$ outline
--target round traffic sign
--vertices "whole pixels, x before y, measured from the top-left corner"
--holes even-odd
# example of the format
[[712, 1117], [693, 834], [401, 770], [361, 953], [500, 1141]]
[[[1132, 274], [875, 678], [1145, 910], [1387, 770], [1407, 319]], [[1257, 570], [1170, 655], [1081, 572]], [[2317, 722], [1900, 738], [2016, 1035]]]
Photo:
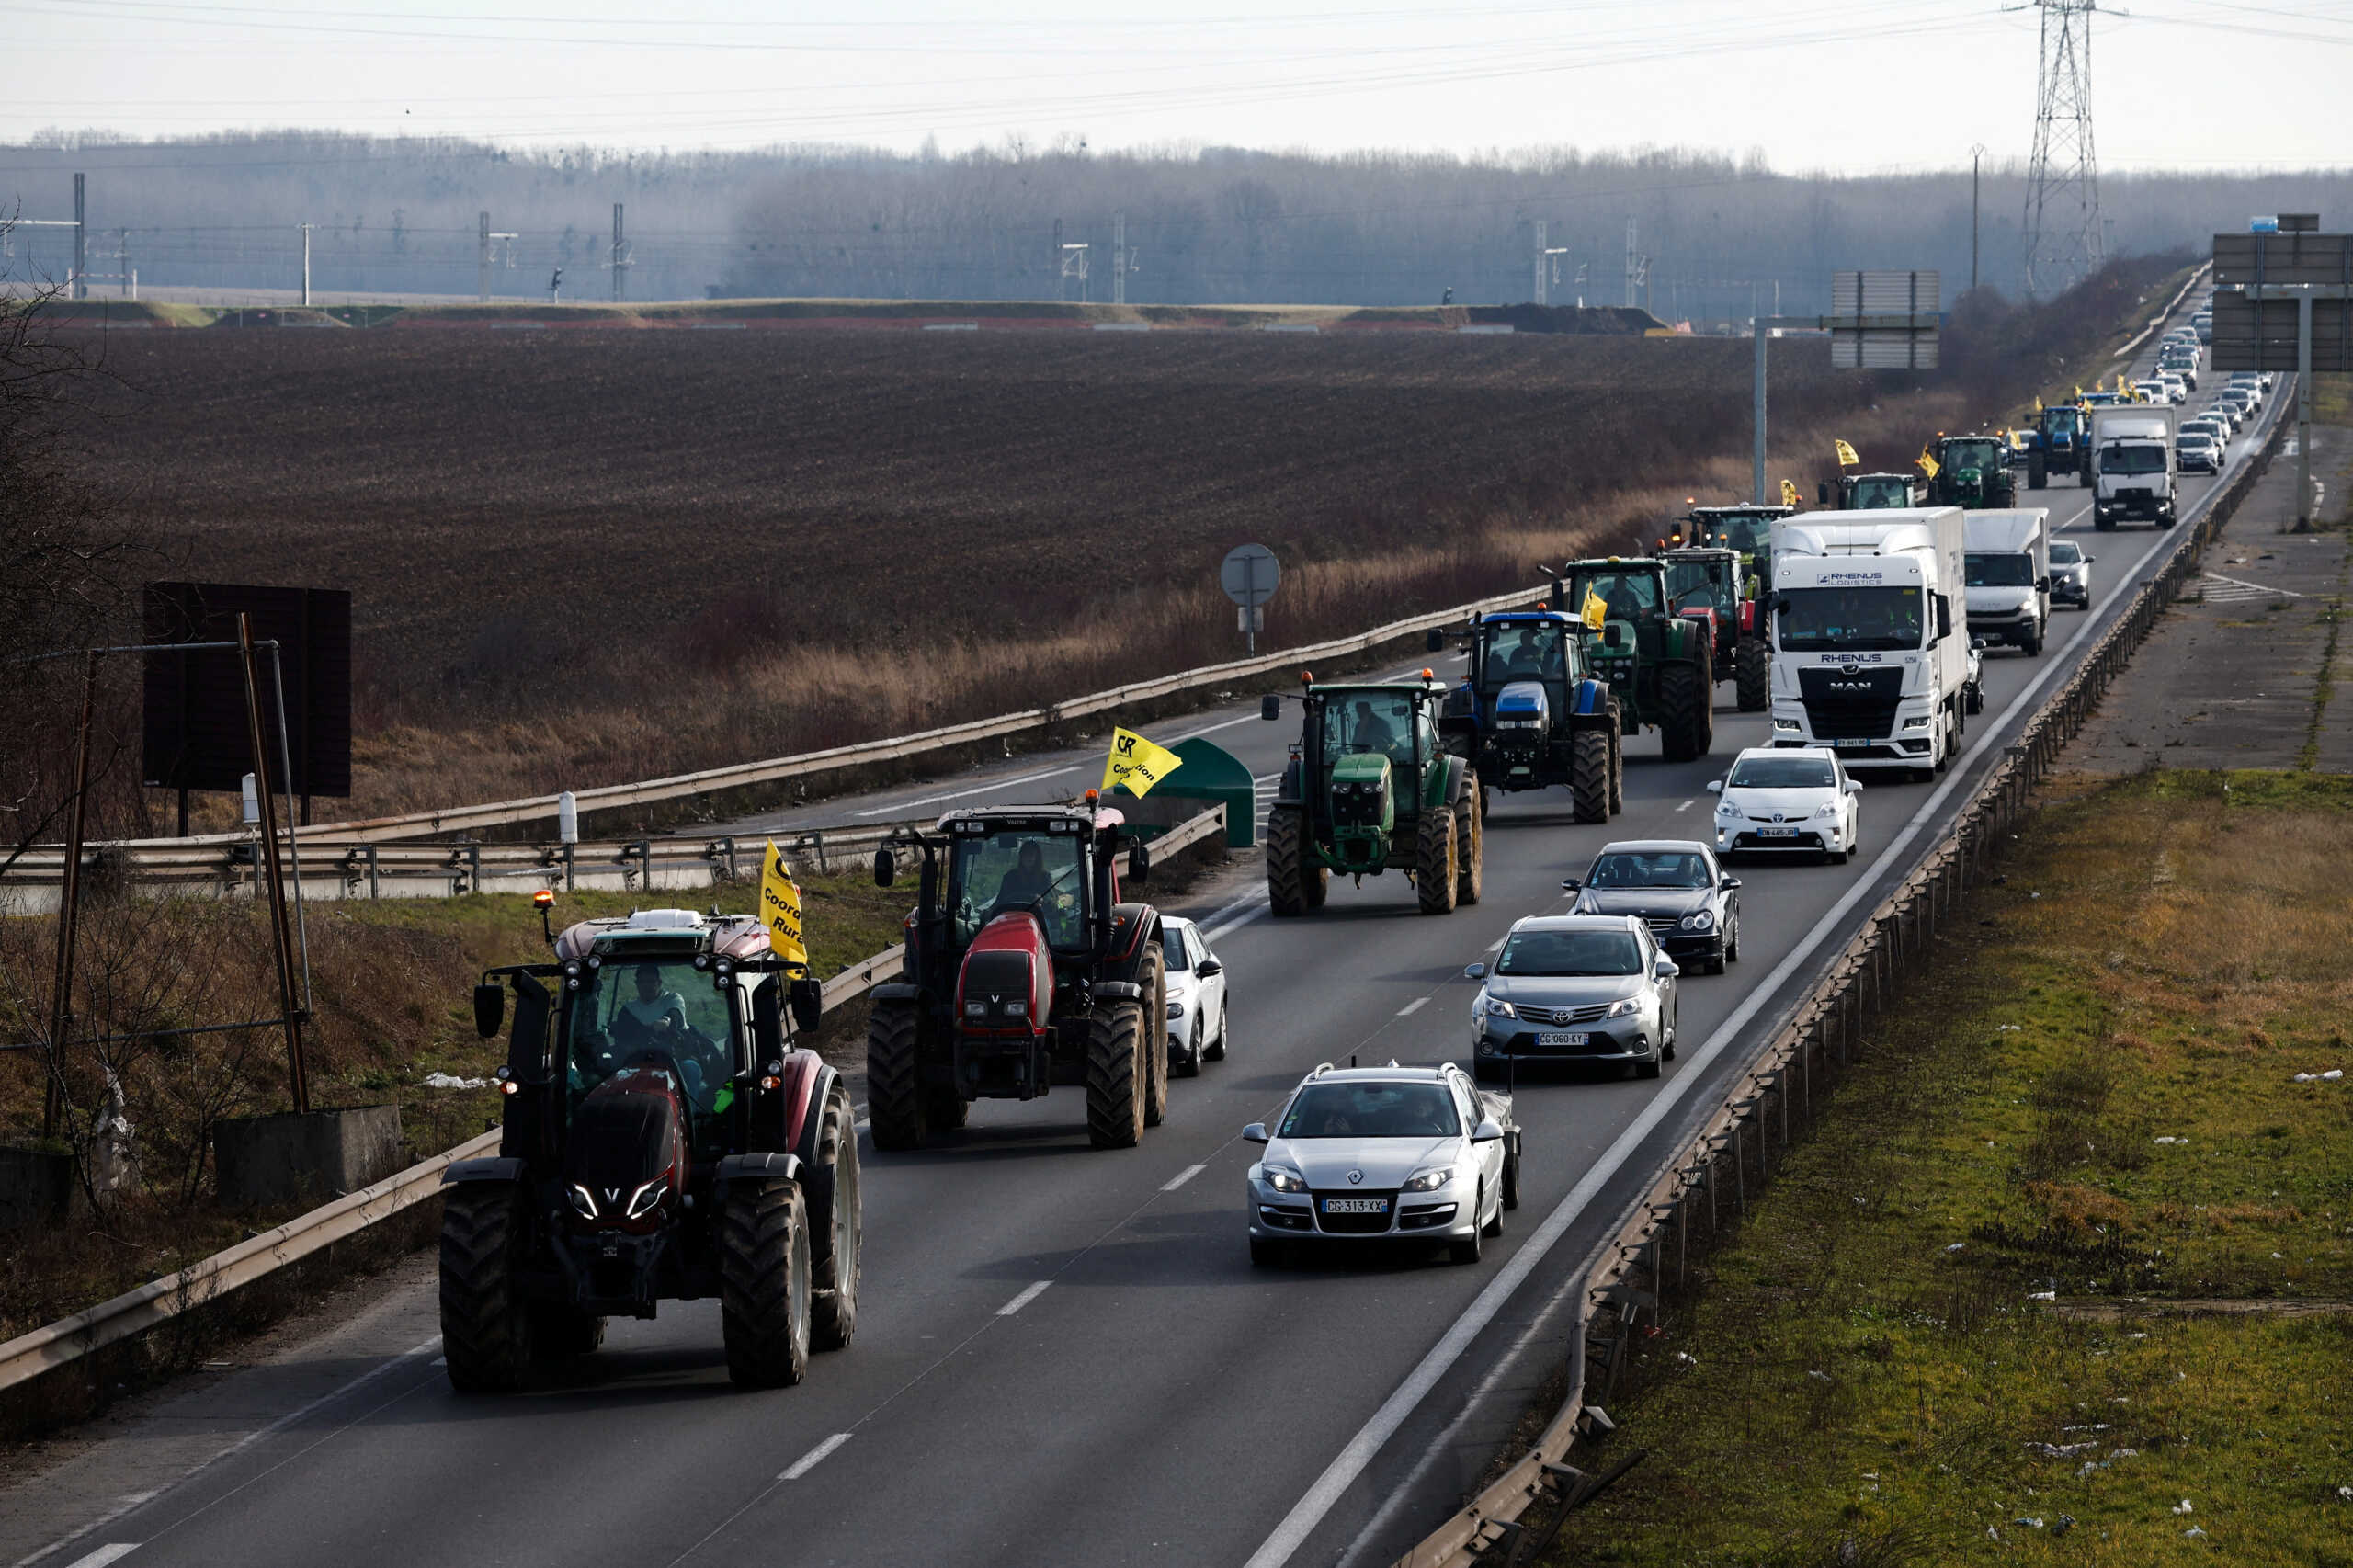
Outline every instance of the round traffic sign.
[[1253, 543], [1238, 547], [1225, 555], [1221, 567], [1221, 585], [1228, 597], [1239, 605], [1248, 608], [1262, 606], [1271, 598], [1280, 580], [1280, 568], [1276, 557], [1267, 547]]

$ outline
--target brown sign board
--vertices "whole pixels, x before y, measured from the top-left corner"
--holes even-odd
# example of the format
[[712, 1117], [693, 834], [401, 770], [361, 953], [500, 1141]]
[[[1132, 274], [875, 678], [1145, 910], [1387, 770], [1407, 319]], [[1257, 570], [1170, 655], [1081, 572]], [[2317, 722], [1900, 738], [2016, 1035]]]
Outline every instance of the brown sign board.
[[2293, 232], [2274, 233], [2219, 233], [2213, 239], [2213, 280], [2217, 286], [2281, 284], [2353, 284], [2353, 234]]
[[[2292, 298], [2257, 301], [2242, 295], [2219, 290], [2214, 297], [2210, 350], [2211, 368], [2217, 371], [2298, 371], [2299, 301]], [[2316, 372], [2353, 370], [2353, 303], [2342, 299], [2317, 298], [2313, 301], [2313, 369]]]
[[1832, 311], [1822, 322], [1831, 331], [1833, 368], [1936, 369], [1938, 360], [1940, 273], [1934, 269], [1834, 271]]
[[[351, 597], [348, 591], [160, 581], [144, 586], [144, 641], [150, 644], [235, 642], [237, 613], [248, 615], [255, 641], [278, 642], [294, 795], [346, 797], [350, 793], [351, 712]], [[142, 779], [149, 787], [236, 791], [254, 768], [240, 657], [233, 649], [176, 653], [167, 648], [143, 655]], [[277, 697], [266, 653], [257, 660], [256, 672], [274, 789], [289, 788], [278, 774]]]

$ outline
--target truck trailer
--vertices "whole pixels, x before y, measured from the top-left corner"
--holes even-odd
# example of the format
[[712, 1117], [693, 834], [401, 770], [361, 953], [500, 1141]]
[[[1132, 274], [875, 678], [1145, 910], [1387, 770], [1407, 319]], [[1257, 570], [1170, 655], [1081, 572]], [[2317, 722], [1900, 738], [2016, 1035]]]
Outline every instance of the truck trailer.
[[1773, 526], [1773, 657], [1770, 703], [1773, 743], [1779, 746], [1829, 746], [1855, 765], [1902, 765], [1925, 780], [1946, 767], [1960, 749], [1971, 648], [1965, 624], [1963, 512], [1956, 506], [1858, 513], [1819, 512], [1794, 516]]

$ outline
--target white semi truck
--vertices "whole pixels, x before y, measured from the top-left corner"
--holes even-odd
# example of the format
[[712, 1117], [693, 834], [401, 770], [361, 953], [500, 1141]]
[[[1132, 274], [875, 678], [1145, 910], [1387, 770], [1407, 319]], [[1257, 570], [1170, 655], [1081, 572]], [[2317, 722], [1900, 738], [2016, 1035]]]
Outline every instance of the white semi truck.
[[2047, 508], [1966, 512], [1964, 528], [1967, 625], [1972, 635], [1988, 642], [2014, 645], [2029, 656], [2040, 653], [2046, 639], [2051, 603], [2050, 530]]
[[1859, 765], [1900, 765], [1925, 780], [1947, 766], [1961, 747], [1971, 650], [1964, 617], [1964, 513], [1947, 506], [1869, 512], [1816, 512], [1790, 517], [1773, 525], [1773, 651], [1770, 708], [1773, 744], [1782, 746], [1827, 745]]
[[2175, 448], [2176, 411], [2169, 405], [2130, 404], [2092, 409], [2091, 441], [2095, 480], [2094, 515], [2096, 528], [2106, 530], [2126, 518], [2144, 518], [2162, 528], [2171, 528], [2178, 517]]

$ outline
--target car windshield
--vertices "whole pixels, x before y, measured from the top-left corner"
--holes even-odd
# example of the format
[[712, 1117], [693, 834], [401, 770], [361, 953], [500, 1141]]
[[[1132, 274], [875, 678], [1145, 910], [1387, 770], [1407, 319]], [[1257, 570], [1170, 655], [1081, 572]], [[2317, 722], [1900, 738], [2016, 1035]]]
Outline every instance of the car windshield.
[[1288, 1139], [1460, 1136], [1462, 1129], [1450, 1089], [1443, 1083], [1329, 1082], [1307, 1085], [1294, 1097], [1280, 1125], [1279, 1136]]
[[2034, 580], [2032, 557], [2023, 552], [1972, 552], [1965, 555], [1965, 585], [1973, 587], [2029, 585]]
[[1333, 693], [1323, 710], [1324, 759], [1328, 763], [1353, 753], [1371, 753], [1388, 756], [1393, 762], [1409, 765], [1414, 761], [1415, 730], [1414, 704], [1409, 698], [1393, 692], [1344, 691]]
[[2177, 449], [2205, 449], [2212, 448], [2217, 444], [2211, 435], [2202, 431], [2187, 434], [2177, 442]]
[[1546, 680], [1558, 678], [1563, 668], [1563, 627], [1558, 622], [1529, 621], [1501, 625], [1491, 630], [1482, 671], [1486, 684], [1493, 687], [1517, 680]]
[[1878, 587], [1828, 587], [1783, 590], [1775, 596], [1777, 639], [1781, 649], [1791, 651], [1888, 651], [1917, 649], [1924, 645], [1923, 596], [1918, 586]]
[[1641, 972], [1641, 948], [1631, 933], [1625, 930], [1537, 930], [1518, 932], [1509, 937], [1495, 963], [1497, 975], [1522, 977], [1563, 977], [1628, 975]]
[[623, 955], [588, 968], [579, 989], [571, 994], [568, 1024], [567, 1089], [573, 1106], [608, 1078], [633, 1063], [674, 1068], [685, 1101], [699, 1119], [714, 1117], [733, 1103], [732, 1031], [727, 995], [686, 958], [631, 962]]
[[2105, 449], [2100, 455], [2100, 472], [2106, 474], [2128, 475], [2162, 472], [2166, 465], [2165, 449], [2154, 444], [2115, 445]]
[[1744, 757], [1737, 762], [1727, 780], [1727, 789], [1790, 789], [1830, 788], [1836, 782], [1832, 764], [1824, 758], [1784, 756]]
[[2083, 559], [2079, 546], [2072, 542], [2055, 541], [2050, 546], [2050, 558], [2053, 565], [2065, 564], [2069, 565], [2080, 563]]
[[1044, 924], [1049, 943], [1063, 948], [1080, 946], [1084, 939], [1081, 834], [1052, 833], [1035, 828], [1006, 828], [983, 834], [955, 834], [950, 853], [949, 885], [959, 947], [969, 942], [996, 915], [1033, 908]]
[[1188, 941], [1181, 928], [1172, 924], [1163, 924], [1161, 937], [1165, 971], [1171, 973], [1188, 971], [1192, 966]]
[[1694, 888], [1707, 886], [1710, 881], [1704, 858], [1698, 853], [1685, 851], [1606, 853], [1595, 860], [1586, 882], [1594, 888]]

